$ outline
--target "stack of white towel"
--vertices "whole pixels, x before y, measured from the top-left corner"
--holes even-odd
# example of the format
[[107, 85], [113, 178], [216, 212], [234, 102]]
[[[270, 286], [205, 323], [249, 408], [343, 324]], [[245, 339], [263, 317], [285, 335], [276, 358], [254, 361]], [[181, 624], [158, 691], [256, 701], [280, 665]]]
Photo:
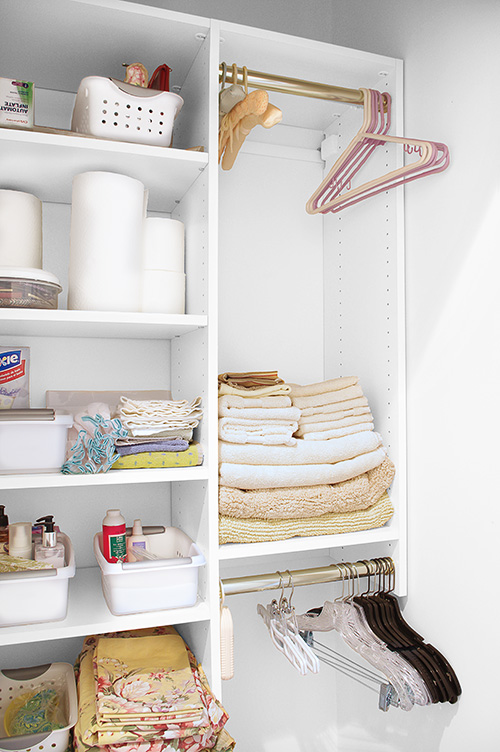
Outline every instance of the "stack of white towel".
[[388, 458], [380, 435], [373, 430], [373, 419], [357, 378], [336, 379], [304, 387], [282, 383], [264, 387], [231, 387], [227, 394], [227, 385], [219, 379], [219, 483], [220, 543], [273, 540], [300, 535], [315, 535], [366, 529], [382, 525], [392, 516], [393, 510], [386, 493], [394, 476], [394, 467]]
[[183, 438], [189, 441], [192, 437], [193, 429], [198, 426], [203, 413], [201, 406], [201, 396], [189, 402], [185, 400], [178, 401], [170, 400], [133, 400], [122, 396], [117, 411], [117, 417], [121, 420], [122, 424], [134, 438], [171, 437]]

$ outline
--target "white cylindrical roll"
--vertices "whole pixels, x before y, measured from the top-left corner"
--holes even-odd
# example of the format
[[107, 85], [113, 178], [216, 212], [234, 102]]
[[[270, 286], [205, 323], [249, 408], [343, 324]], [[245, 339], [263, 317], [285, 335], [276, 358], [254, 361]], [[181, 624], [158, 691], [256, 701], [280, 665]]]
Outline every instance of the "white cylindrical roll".
[[159, 313], [185, 314], [185, 281], [186, 275], [183, 273], [154, 269], [156, 270], [144, 270], [143, 274], [142, 295], [142, 312]]
[[148, 217], [144, 221], [143, 244], [143, 269], [160, 269], [184, 273], [184, 224], [180, 221], [168, 218]]
[[70, 241], [68, 308], [81, 310], [140, 311], [141, 301], [141, 246], [144, 215], [145, 190], [142, 182], [124, 175], [104, 172], [87, 172], [75, 176], [73, 184]]
[[42, 268], [42, 202], [34, 195], [18, 191], [1, 189], [0, 194], [0, 266]]

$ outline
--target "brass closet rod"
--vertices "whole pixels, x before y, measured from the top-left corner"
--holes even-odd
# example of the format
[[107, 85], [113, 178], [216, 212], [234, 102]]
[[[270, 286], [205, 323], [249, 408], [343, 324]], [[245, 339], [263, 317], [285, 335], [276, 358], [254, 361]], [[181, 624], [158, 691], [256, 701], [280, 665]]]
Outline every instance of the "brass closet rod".
[[225, 595], [232, 595], [278, 589], [284, 587], [318, 584], [345, 580], [377, 574], [379, 572], [384, 573], [384, 569], [379, 569], [382, 564], [387, 572], [394, 573], [394, 563], [388, 556], [380, 559], [366, 560], [348, 564], [352, 571], [352, 575], [345, 565], [334, 564], [325, 567], [288, 571], [290, 570], [265, 574], [244, 576], [232, 578], [225, 578], [220, 581]]
[[[289, 78], [247, 69], [246, 73], [248, 85], [258, 89], [291, 94], [319, 99], [338, 101], [359, 105], [363, 104], [363, 92], [358, 89], [352, 89], [293, 78]], [[243, 68], [230, 65], [223, 62], [219, 66], [219, 83], [224, 80], [224, 68], [226, 68], [226, 82], [243, 84]], [[233, 68], [236, 74], [236, 79], [234, 81]]]

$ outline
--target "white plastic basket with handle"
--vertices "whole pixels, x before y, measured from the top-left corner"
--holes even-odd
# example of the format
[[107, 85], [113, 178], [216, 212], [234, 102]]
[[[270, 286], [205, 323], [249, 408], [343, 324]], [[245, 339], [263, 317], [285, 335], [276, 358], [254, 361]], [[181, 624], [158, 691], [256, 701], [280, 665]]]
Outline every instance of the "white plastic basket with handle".
[[[0, 752], [25, 752], [32, 750], [50, 752], [64, 752], [68, 746], [70, 730], [76, 723], [78, 715], [78, 707], [76, 685], [73, 666], [68, 663], [54, 663], [46, 665], [0, 671]], [[63, 692], [63, 703], [62, 708], [66, 722], [65, 727], [49, 732], [45, 732], [15, 736], [6, 736], [4, 724], [5, 714], [10, 703], [14, 698], [34, 688], [38, 687], [42, 684], [47, 685], [53, 685]]]
[[183, 104], [183, 98], [174, 93], [145, 88], [109, 78], [94, 76], [89, 76], [81, 81], [76, 97], [71, 126], [72, 131], [107, 139], [168, 147], [171, 142], [174, 121]]

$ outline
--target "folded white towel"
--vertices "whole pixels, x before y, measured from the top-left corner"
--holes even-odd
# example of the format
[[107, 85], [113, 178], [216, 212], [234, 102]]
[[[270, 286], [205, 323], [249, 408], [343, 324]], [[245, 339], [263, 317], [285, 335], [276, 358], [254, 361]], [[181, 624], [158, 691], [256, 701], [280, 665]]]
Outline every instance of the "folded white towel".
[[376, 467], [382, 463], [386, 456], [386, 451], [382, 446], [375, 450], [351, 459], [331, 464], [289, 465], [253, 465], [222, 463], [219, 468], [220, 478], [220, 485], [244, 489], [257, 489], [315, 485], [336, 483], [353, 478]]
[[281, 396], [268, 396], [258, 397], [231, 395], [223, 395], [218, 398], [219, 409], [224, 408], [284, 408], [292, 406], [292, 402], [290, 397], [285, 395]]
[[310, 441], [320, 441], [339, 438], [361, 432], [370, 431], [374, 430], [374, 423], [363, 423], [350, 426], [347, 426], [343, 428], [333, 429], [327, 431], [307, 432], [300, 436], [303, 440]]
[[351, 409], [341, 410], [334, 412], [325, 412], [317, 414], [309, 415], [304, 416], [302, 410], [299, 423], [302, 425], [319, 423], [339, 420], [345, 418], [354, 416], [371, 415], [369, 407], [360, 407]]
[[292, 404], [300, 409], [336, 403], [355, 398], [364, 396], [361, 387], [358, 385], [348, 386], [348, 387], [328, 392], [315, 395], [301, 397], [292, 396]]
[[356, 408], [368, 407], [368, 402], [367, 398], [363, 396], [364, 397], [359, 397], [342, 401], [338, 403], [332, 403], [323, 405], [301, 408], [300, 407], [302, 416], [308, 416], [317, 415], [325, 413], [341, 412], [349, 409]]
[[160, 432], [176, 429], [191, 429], [197, 426], [203, 414], [201, 407], [201, 396], [190, 402], [184, 400], [180, 401], [168, 400], [133, 400], [122, 396], [117, 411], [117, 416], [121, 421], [124, 427], [134, 436], [141, 436], [156, 435]]
[[376, 449], [382, 445], [382, 438], [379, 433], [364, 431], [338, 439], [310, 442], [298, 439], [295, 446], [281, 446], [243, 445], [219, 441], [219, 463], [225, 463], [255, 465], [289, 465], [333, 463], [349, 459]]
[[246, 407], [242, 408], [221, 406], [219, 399], [219, 417], [230, 417], [235, 419], [268, 421], [269, 420], [285, 420], [297, 422], [300, 418], [300, 408], [294, 407], [274, 408], [270, 407]]
[[219, 438], [232, 443], [245, 444], [250, 443], [254, 444], [277, 445], [283, 444], [288, 446], [292, 446], [296, 444], [296, 439], [292, 437], [298, 427], [298, 423], [293, 421], [272, 421], [232, 419], [232, 418], [225, 417], [218, 420], [218, 428]]
[[306, 385], [288, 384], [291, 388], [291, 397], [302, 397], [322, 394], [352, 386], [358, 383], [358, 377], [338, 377], [324, 381]]
[[366, 414], [368, 415], [352, 416], [337, 420], [317, 423], [300, 422], [297, 434], [300, 435], [311, 432], [319, 432], [333, 430], [355, 425], [374, 422], [371, 413]]

